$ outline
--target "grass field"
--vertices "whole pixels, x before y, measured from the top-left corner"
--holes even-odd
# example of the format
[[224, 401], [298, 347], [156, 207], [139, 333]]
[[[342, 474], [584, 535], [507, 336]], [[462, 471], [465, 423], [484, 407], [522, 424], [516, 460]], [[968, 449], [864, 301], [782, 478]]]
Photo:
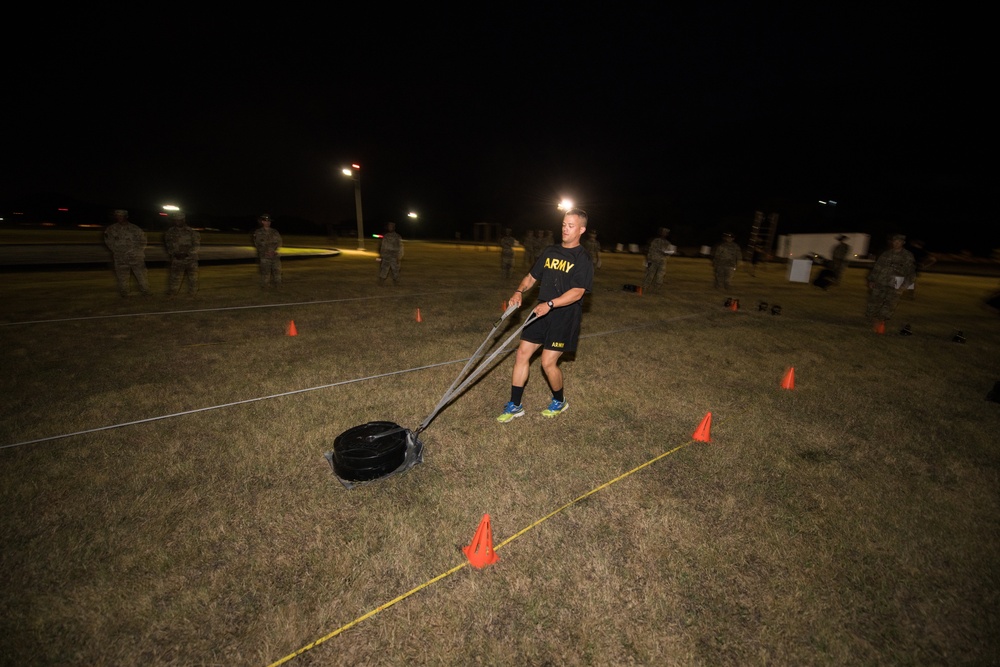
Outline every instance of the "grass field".
[[[586, 306], [580, 351], [562, 362], [570, 410], [553, 420], [539, 416], [550, 396], [536, 359], [525, 394], [528, 415], [504, 426], [493, 421], [508, 397], [512, 355], [503, 353], [423, 431], [424, 461], [406, 472], [346, 490], [324, 457], [338, 434], [355, 425], [383, 419], [414, 429], [433, 409], [492, 327], [519, 278], [501, 279], [497, 251], [416, 242], [407, 246], [401, 286], [377, 287], [374, 253], [346, 249], [336, 258], [286, 262], [282, 291], [259, 291], [253, 264], [202, 267], [198, 298], [164, 299], [165, 269], [151, 270], [153, 297], [120, 299], [109, 270], [0, 273], [3, 408], [0, 412], [2, 663], [39, 665], [465, 665], [996, 664], [1000, 659], [996, 630], [1000, 613], [1000, 405], [984, 398], [1000, 377], [1000, 316], [981, 303], [998, 286], [996, 277], [927, 274], [881, 336], [864, 321], [864, 273], [850, 268], [843, 286], [827, 291], [787, 280], [782, 264], [735, 277], [732, 293], [714, 291], [707, 260], [673, 258], [662, 294], [637, 294], [621, 288], [642, 281], [641, 257], [606, 253]], [[499, 561], [482, 569], [471, 568], [462, 552], [488, 512]], [[711, 442], [691, 437], [710, 412]], [[724, 307], [725, 298], [740, 299], [737, 312]], [[779, 386], [793, 367], [794, 388]]]

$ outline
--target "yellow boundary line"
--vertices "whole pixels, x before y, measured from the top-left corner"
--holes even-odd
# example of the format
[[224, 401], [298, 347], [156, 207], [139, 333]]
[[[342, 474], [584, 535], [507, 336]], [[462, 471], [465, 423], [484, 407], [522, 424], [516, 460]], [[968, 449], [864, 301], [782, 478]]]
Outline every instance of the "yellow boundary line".
[[[314, 648], [423, 589], [465, 568], [470, 563], [466, 561], [404, 593], [292, 653], [272, 663], [267, 667], [277, 667]], [[693, 439], [685, 443], [665, 452], [626, 472], [608, 481], [567, 503], [529, 525], [501, 542], [494, 547], [494, 552], [551, 518], [584, 499], [611, 485], [697, 441]]]

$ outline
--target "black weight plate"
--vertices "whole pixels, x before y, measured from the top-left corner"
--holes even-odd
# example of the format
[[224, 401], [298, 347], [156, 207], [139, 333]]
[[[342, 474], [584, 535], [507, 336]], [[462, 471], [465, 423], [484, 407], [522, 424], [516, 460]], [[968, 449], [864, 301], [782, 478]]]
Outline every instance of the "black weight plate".
[[407, 444], [407, 431], [393, 422], [377, 421], [353, 427], [344, 432], [335, 439], [333, 450], [333, 467], [339, 478], [355, 481], [365, 481], [377, 478], [392, 472], [402, 465], [405, 459]]

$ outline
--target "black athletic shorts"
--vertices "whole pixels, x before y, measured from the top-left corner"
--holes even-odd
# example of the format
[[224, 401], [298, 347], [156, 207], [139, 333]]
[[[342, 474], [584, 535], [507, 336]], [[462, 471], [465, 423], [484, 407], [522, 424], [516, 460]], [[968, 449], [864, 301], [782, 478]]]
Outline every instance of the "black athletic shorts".
[[528, 342], [542, 344], [544, 349], [562, 352], [568, 352], [576, 350], [579, 337], [582, 314], [582, 306], [580, 301], [569, 306], [554, 309], [544, 316], [534, 320], [523, 329], [521, 339]]

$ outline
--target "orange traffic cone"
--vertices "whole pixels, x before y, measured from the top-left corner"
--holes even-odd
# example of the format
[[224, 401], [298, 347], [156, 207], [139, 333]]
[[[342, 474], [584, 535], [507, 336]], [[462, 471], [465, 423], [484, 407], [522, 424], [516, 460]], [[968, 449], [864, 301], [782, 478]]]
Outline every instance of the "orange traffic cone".
[[885, 334], [885, 321], [878, 321], [874, 327], [874, 332], [877, 334]]
[[508, 302], [505, 300], [503, 300], [502, 303], [502, 312], [506, 312], [506, 311], [508, 307]]
[[790, 367], [783, 377], [780, 388], [790, 390], [794, 389], [794, 367]]
[[297, 336], [297, 329], [293, 319], [289, 324], [287, 328], [287, 336]]
[[423, 321], [422, 318], [421, 313], [419, 308], [417, 308], [416, 313], [416, 322], [420, 323]]
[[636, 289], [638, 290], [636, 290], [639, 296], [642, 296], [642, 288], [641, 286]]
[[492, 533], [489, 513], [483, 515], [483, 517], [470, 544], [462, 549], [472, 567], [481, 568], [496, 562], [499, 558], [494, 551], [492, 541]]
[[710, 442], [711, 412], [708, 412], [703, 419], [693, 435], [693, 439], [697, 441]]
[[730, 305], [730, 310], [733, 311], [738, 311], [739, 307], [739, 303], [737, 299], [732, 299]]

